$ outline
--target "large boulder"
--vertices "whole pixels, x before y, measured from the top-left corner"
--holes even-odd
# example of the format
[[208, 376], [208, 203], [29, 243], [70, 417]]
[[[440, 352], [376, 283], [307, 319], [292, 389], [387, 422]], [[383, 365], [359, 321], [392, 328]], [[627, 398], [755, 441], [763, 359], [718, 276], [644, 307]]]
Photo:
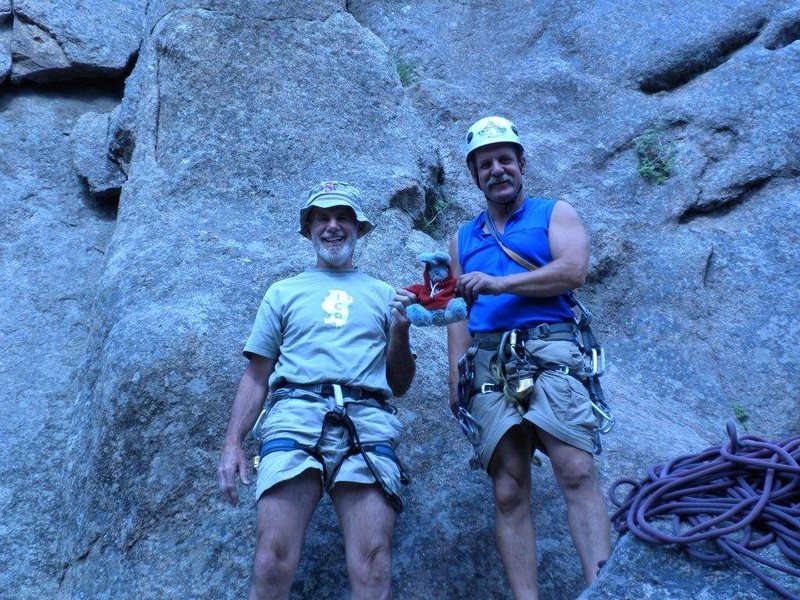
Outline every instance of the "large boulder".
[[[617, 600], [621, 599], [664, 600], [779, 600], [786, 597], [771, 589], [747, 570], [728, 562], [710, 563], [691, 559], [682, 549], [669, 545], [650, 544], [639, 540], [631, 535], [625, 535], [618, 543], [611, 558], [602, 569], [596, 583], [589, 589], [579, 596], [577, 600]], [[755, 563], [750, 563], [783, 589], [796, 595], [800, 589], [795, 578], [763, 567]], [[770, 559], [785, 563], [774, 551], [761, 552]]]
[[[213, 474], [236, 380], [244, 366], [240, 349], [267, 284], [313, 263], [310, 245], [297, 234], [299, 208], [306, 190], [321, 179], [334, 177], [356, 183], [364, 192], [366, 210], [382, 228], [395, 197], [422, 208], [435, 158], [420, 122], [402, 93], [398, 77], [384, 45], [337, 5], [322, 5], [294, 16], [294, 2], [272, 7], [282, 18], [250, 13], [228, 1], [224, 11], [211, 7], [158, 10], [150, 16], [154, 23], [128, 87], [143, 93], [123, 103], [119, 123], [127, 125], [134, 144], [120, 201], [118, 222], [93, 312], [95, 327], [74, 422], [75, 432], [70, 459], [75, 486], [66, 504], [74, 529], [68, 540], [68, 564], [62, 586], [64, 596], [160, 596], [170, 589], [202, 589], [202, 597], [242, 596], [252, 552], [252, 500], [236, 511], [225, 506], [217, 491]], [[401, 246], [411, 227], [391, 243], [409, 260], [386, 266], [380, 240], [366, 240], [358, 261], [366, 270], [391, 278], [415, 269], [412, 255]], [[336, 544], [314, 553], [314, 563], [331, 564], [331, 575], [339, 579], [343, 564]], [[319, 589], [318, 597], [341, 593], [341, 582], [329, 590], [323, 580], [297, 583]], [[210, 579], [198, 577], [200, 568], [214, 572]]]
[[75, 169], [85, 182], [89, 190], [95, 197], [118, 196], [127, 177], [121, 166], [114, 160], [109, 148], [109, 138], [110, 120], [112, 113], [101, 114], [95, 113], [86, 113], [79, 119], [71, 133], [71, 137], [73, 141], [73, 154]]
[[14, 18], [11, 51], [13, 59], [11, 78], [15, 81], [27, 79], [38, 81], [49, 81], [85, 77], [118, 77], [127, 70], [141, 43], [146, 0], [93, 0], [89, 2], [78, 0], [14, 0], [13, 8]]

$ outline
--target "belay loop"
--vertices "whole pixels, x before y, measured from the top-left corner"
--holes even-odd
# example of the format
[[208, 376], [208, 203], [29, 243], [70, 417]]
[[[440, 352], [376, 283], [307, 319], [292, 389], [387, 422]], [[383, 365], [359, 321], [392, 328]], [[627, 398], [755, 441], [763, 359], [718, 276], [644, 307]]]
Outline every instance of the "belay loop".
[[512, 330], [504, 333], [500, 339], [495, 360], [494, 368], [497, 379], [502, 384], [504, 397], [522, 416], [527, 411], [529, 395], [533, 392], [535, 380], [539, 371], [532, 364], [525, 346], [526, 336], [524, 330]]

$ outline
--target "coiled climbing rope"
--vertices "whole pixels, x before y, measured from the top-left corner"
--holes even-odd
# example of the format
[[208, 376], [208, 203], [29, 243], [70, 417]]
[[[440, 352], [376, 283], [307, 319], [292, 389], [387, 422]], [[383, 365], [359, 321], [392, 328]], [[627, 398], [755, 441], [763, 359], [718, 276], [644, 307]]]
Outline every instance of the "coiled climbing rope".
[[[772, 443], [752, 435], [738, 435], [734, 421], [728, 421], [726, 428], [729, 440], [721, 445], [709, 448], [696, 455], [682, 456], [648, 469], [648, 477], [641, 481], [625, 478], [613, 482], [609, 492], [610, 499], [619, 508], [611, 517], [615, 530], [622, 534], [629, 532], [649, 543], [670, 543], [680, 545], [693, 558], [710, 562], [734, 561], [749, 571], [770, 588], [785, 598], [800, 600], [797, 590], [790, 591], [764, 572], [758, 563], [800, 579], [800, 438], [800, 434]], [[774, 543], [787, 561], [778, 563], [757, 552]], [[620, 486], [632, 486], [624, 502], [617, 495]]]

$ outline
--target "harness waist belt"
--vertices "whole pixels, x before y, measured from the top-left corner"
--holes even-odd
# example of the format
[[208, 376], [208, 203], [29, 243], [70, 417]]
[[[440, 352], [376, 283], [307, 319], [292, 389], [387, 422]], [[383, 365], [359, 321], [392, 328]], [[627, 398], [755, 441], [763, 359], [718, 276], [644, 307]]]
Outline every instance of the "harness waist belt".
[[[380, 392], [363, 388], [340, 385], [342, 396], [356, 400], [373, 399], [382, 403], [385, 402], [384, 394]], [[297, 384], [286, 382], [278, 387], [280, 388], [291, 389], [297, 389], [312, 392], [324, 396], [334, 396], [334, 384], [329, 383], [307, 384]]]
[[[551, 324], [545, 323], [529, 329], [521, 329], [519, 330], [527, 333], [528, 339], [540, 339], [571, 340], [576, 334], [578, 330], [576, 324], [569, 322]], [[499, 343], [505, 332], [501, 331], [499, 332], [479, 332], [474, 335], [474, 341], [478, 342]]]

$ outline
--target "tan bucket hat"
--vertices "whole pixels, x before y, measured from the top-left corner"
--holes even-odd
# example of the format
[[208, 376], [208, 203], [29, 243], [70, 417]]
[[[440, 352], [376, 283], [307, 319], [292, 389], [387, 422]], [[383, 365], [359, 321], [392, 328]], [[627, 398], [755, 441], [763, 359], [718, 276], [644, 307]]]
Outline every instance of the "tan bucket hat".
[[348, 183], [336, 181], [323, 181], [312, 188], [304, 205], [300, 210], [300, 224], [299, 233], [305, 237], [310, 238], [310, 229], [308, 221], [308, 214], [313, 207], [326, 208], [337, 206], [348, 206], [353, 209], [358, 223], [358, 238], [364, 236], [374, 228], [374, 224], [369, 220], [361, 208], [361, 193], [357, 188]]

